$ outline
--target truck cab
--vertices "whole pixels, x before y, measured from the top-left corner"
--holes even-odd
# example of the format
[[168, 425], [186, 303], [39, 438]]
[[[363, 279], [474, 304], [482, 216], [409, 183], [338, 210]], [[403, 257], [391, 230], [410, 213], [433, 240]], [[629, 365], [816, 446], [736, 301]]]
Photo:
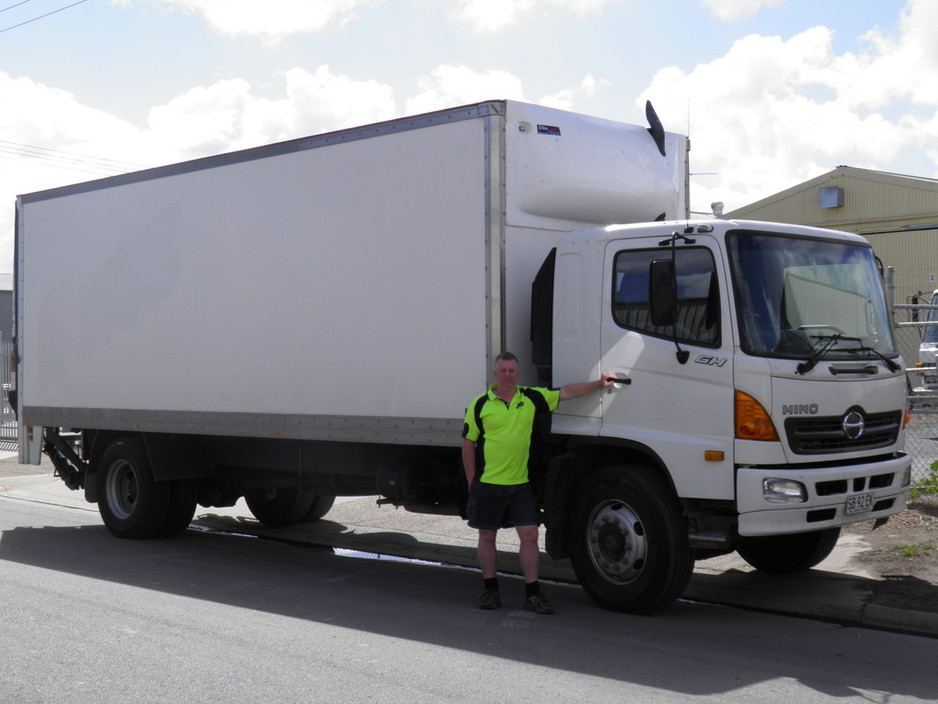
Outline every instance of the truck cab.
[[[760, 222], [716, 220], [617, 226], [573, 234], [561, 240], [553, 256], [553, 310], [550, 354], [540, 353], [542, 378], [557, 386], [602, 370], [630, 380], [626, 388], [566, 405], [555, 414], [553, 431], [570, 436], [594, 434], [601, 451], [580, 440], [555, 468], [555, 495], [587, 497], [562, 520], [548, 523], [548, 550], [570, 555], [583, 585], [600, 602], [613, 603], [649, 573], [654, 541], [668, 544], [681, 530], [696, 557], [735, 550], [751, 564], [769, 572], [789, 572], [814, 566], [830, 553], [844, 524], [883, 518], [903, 510], [910, 479], [910, 459], [903, 453], [905, 381], [872, 248], [858, 235]], [[660, 526], [652, 539], [650, 508], [631, 498], [642, 494], [635, 486], [616, 494], [617, 482], [637, 479], [659, 503], [672, 494], [673, 527]], [[675, 546], [670, 566], [691, 560]], [[683, 577], [661, 574], [659, 588]], [[599, 475], [606, 494], [589, 489]], [[549, 337], [535, 330], [535, 341]]]

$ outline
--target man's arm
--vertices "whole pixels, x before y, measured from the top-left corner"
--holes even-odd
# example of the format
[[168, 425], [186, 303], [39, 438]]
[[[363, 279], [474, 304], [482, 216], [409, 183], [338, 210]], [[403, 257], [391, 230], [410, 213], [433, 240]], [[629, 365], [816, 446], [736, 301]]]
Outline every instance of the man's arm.
[[467, 484], [471, 486], [473, 480], [475, 475], [475, 447], [473, 442], [464, 438], [462, 445], [462, 459], [467, 480]]
[[611, 387], [614, 383], [615, 376], [611, 374], [604, 373], [600, 379], [594, 381], [569, 384], [560, 388], [560, 401], [575, 399], [605, 388]]

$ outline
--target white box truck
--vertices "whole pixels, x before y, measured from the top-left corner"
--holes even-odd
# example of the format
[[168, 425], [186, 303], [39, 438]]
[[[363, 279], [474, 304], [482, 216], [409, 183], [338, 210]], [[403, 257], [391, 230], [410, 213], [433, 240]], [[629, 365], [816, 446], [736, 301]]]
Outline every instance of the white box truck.
[[652, 112], [649, 129], [511, 101], [491, 101], [20, 196], [16, 206], [16, 393], [23, 462], [37, 463], [46, 451], [66, 484], [97, 504], [108, 530], [128, 539], [170, 535], [185, 529], [197, 506], [231, 506], [242, 496], [257, 519], [274, 526], [321, 518], [337, 495], [378, 495], [412, 510], [459, 514], [467, 493], [458, 453], [466, 405], [488, 384], [496, 355], [506, 348], [520, 354], [527, 383], [557, 386], [614, 372], [632, 383], [560, 405], [535, 475], [550, 556], [570, 559], [586, 592], [604, 608], [650, 612], [679, 597], [698, 558], [736, 550], [758, 569], [779, 573], [812, 567], [830, 552], [844, 523], [885, 518], [904, 508], [911, 466], [904, 452], [905, 380], [871, 247], [859, 236], [798, 226], [687, 218], [687, 139], [664, 131]]

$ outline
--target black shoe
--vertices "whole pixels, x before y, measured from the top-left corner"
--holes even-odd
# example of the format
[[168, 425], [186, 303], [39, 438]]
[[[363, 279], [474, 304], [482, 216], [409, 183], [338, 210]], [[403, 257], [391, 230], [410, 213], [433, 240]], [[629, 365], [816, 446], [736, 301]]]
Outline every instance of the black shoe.
[[478, 605], [479, 609], [488, 610], [493, 610], [501, 606], [501, 603], [499, 591], [494, 589], [486, 589], [482, 594], [479, 599]]
[[527, 597], [523, 605], [524, 610], [531, 611], [541, 614], [554, 614], [554, 608], [542, 593], [538, 593]]

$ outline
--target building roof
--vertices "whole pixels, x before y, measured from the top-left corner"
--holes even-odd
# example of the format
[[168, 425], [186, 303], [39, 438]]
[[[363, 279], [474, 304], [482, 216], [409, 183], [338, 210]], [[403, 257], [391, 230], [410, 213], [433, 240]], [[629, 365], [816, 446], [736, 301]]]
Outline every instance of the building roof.
[[847, 166], [839, 166], [833, 170], [773, 195], [727, 213], [724, 218], [745, 218], [803, 224], [848, 230], [862, 234], [879, 231], [938, 226], [938, 179], [905, 175]]

